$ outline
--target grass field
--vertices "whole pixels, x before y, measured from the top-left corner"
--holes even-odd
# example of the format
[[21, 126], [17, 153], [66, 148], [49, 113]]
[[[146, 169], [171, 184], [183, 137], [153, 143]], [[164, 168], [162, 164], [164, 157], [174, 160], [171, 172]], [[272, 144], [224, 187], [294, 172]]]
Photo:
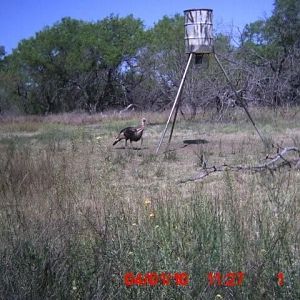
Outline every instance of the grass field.
[[[194, 181], [183, 184], [179, 182], [198, 173], [205, 160], [208, 166], [226, 163], [234, 165], [257, 165], [276, 150], [263, 145], [243, 113], [239, 110], [230, 112], [219, 122], [214, 122], [213, 111], [198, 115], [194, 121], [178, 120], [169, 152], [164, 153], [165, 143], [157, 156], [155, 152], [167, 115], [150, 113], [119, 116], [72, 114], [42, 117], [3, 117], [0, 122], [0, 299], [300, 299], [300, 171], [286, 167], [272, 173], [267, 171], [258, 173], [225, 171], [212, 174], [200, 181]], [[252, 112], [257, 124], [270, 144], [300, 147], [300, 114], [295, 111], [276, 112], [266, 109]], [[123, 278], [127, 272], [146, 274], [148, 272], [188, 273], [189, 281], [186, 286], [177, 285], [173, 279], [169, 284], [125, 286]], [[142, 149], [137, 142], [133, 148], [124, 149], [122, 141], [113, 148], [112, 143], [119, 130], [126, 126], [139, 124], [142, 116], [146, 116], [147, 122]], [[244, 279], [240, 286], [210, 285], [207, 277], [210, 272], [225, 274], [231, 272], [244, 272]], [[185, 145], [182, 140], [201, 140], [200, 144]], [[281, 271], [284, 277], [276, 278]]]

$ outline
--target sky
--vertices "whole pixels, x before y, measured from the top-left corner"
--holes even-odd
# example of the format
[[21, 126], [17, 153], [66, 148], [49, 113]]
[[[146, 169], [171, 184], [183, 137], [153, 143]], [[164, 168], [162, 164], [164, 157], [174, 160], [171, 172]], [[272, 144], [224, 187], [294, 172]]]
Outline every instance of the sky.
[[63, 0], [0, 0], [0, 45], [4, 46], [7, 54], [11, 53], [12, 49], [15, 49], [20, 41], [31, 37], [46, 26], [50, 26], [59, 21], [64, 17], [69, 17], [86, 21], [94, 22], [102, 19], [112, 14], [118, 15], [121, 17], [131, 14], [135, 17], [142, 19], [147, 29], [151, 27], [165, 15], [172, 16], [177, 13], [183, 13], [184, 9], [199, 8], [209, 8], [214, 10], [214, 27], [219, 32], [224, 32], [229, 31], [231, 27], [242, 29], [248, 23], [268, 17], [272, 14], [274, 0], [165, 0]]

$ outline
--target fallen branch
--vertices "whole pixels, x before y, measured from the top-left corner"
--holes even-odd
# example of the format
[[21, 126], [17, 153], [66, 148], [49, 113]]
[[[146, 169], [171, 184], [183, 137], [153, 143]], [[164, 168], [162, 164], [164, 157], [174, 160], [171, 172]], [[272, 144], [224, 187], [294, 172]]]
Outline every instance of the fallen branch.
[[[222, 165], [203, 168], [200, 173], [193, 177], [178, 181], [181, 183], [186, 183], [192, 181], [197, 181], [201, 180], [211, 174], [218, 172], [222, 172], [226, 170], [237, 171], [243, 171], [260, 172], [268, 170], [268, 171], [272, 172], [285, 166], [289, 166], [290, 168], [294, 168], [300, 170], [300, 149], [296, 147], [286, 147], [273, 158], [271, 160], [255, 166], [243, 166], [239, 165], [237, 166], [233, 166], [226, 164], [222, 164]], [[286, 157], [289, 152], [295, 152], [299, 154], [299, 157], [290, 159]], [[268, 156], [266, 159], [270, 159]]]
[[135, 106], [137, 106], [133, 104], [129, 104], [127, 107], [120, 111], [119, 110], [119, 114], [121, 114], [127, 112], [128, 110], [133, 111], [135, 110]]

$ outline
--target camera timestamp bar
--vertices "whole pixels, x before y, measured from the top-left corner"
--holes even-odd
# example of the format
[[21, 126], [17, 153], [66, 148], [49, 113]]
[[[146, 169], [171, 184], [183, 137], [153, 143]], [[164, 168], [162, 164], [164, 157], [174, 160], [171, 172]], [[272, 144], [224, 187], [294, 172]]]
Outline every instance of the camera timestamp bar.
[[173, 274], [165, 272], [161, 273], [151, 272], [145, 274], [139, 273], [135, 274], [131, 272], [126, 272], [123, 278], [124, 280], [124, 284], [128, 287], [135, 285], [142, 286], [148, 285], [153, 286], [160, 284], [166, 286], [171, 284], [172, 282], [178, 286], [187, 286], [189, 283], [189, 276], [186, 272], [178, 273], [177, 272]]
[[[123, 277], [124, 284], [128, 287], [133, 286], [155, 286], [159, 284], [166, 286], [173, 284], [180, 286], [187, 286], [190, 280], [189, 278], [189, 274], [185, 272], [167, 273], [169, 272], [156, 273], [158, 272], [139, 273], [135, 274], [132, 272], [126, 272]], [[220, 286], [231, 287], [241, 286], [243, 284], [245, 276], [245, 272], [230, 272], [223, 274], [220, 272], [209, 272], [207, 276], [208, 285], [214, 287]], [[284, 273], [282, 272], [276, 273], [277, 283], [280, 287], [284, 286]]]

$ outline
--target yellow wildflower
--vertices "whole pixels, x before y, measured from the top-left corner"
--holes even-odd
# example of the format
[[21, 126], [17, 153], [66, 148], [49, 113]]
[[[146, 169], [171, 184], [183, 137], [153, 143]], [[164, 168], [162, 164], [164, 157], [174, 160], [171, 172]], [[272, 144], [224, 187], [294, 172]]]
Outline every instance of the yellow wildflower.
[[149, 198], [145, 198], [144, 205], [145, 203], [145, 207], [146, 206], [151, 204], [151, 200]]

